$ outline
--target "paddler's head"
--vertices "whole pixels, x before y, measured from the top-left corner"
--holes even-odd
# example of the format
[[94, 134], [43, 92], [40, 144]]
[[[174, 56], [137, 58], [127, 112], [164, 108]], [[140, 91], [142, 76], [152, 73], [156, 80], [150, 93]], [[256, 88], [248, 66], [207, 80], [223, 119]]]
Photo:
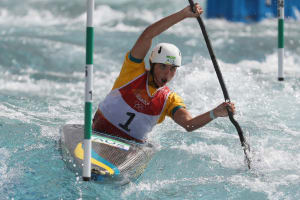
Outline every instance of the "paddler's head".
[[181, 54], [179, 50], [175, 45], [167, 43], [160, 43], [154, 47], [152, 51], [149, 59], [150, 61], [150, 71], [153, 77], [153, 79], [155, 83], [158, 87], [162, 87], [163, 86], [170, 81], [171, 81], [174, 76], [176, 72], [176, 68], [180, 66], [181, 66]]

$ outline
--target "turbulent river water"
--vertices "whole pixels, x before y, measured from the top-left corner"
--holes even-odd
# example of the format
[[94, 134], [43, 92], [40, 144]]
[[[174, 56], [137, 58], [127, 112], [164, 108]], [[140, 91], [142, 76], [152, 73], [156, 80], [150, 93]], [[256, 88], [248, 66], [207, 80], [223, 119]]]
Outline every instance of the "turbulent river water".
[[[244, 162], [244, 156], [236, 130], [227, 118], [219, 118], [201, 129], [188, 133], [168, 118], [162, 125], [156, 126], [149, 136], [149, 141], [159, 148], [140, 179], [123, 186], [82, 181], [80, 175], [69, 170], [61, 156], [59, 143], [60, 137], [59, 129], [62, 125], [72, 123], [83, 123], [84, 97], [85, 37], [86, 1], [78, 0], [67, 1], [59, 0], [45, 1], [37, 0], [1, 0], [0, 5], [0, 187], [1, 199], [209, 199], [290, 199], [296, 200], [300, 198], [300, 111], [300, 26], [297, 20], [287, 20], [285, 24], [285, 60], [284, 71], [285, 81], [277, 82], [277, 19], [268, 19], [258, 23], [233, 23], [220, 19], [204, 19], [217, 58], [232, 101], [236, 103], [237, 113], [235, 117], [244, 131], [252, 150], [253, 169], [248, 170]], [[98, 104], [110, 90], [115, 79], [119, 73], [125, 54], [131, 48], [141, 32], [149, 25], [159, 19], [183, 8], [189, 4], [181, 0], [151, 1], [116, 0], [96, 0], [94, 20], [95, 29], [94, 80], [93, 112], [95, 112]], [[153, 46], [160, 42], [168, 42], [176, 44], [181, 50], [183, 57], [183, 64], [169, 86], [183, 98], [188, 109], [194, 116], [210, 110], [223, 101], [223, 96], [200, 29], [195, 19], [186, 19], [153, 40]], [[204, 1], [199, 1], [205, 6]]]

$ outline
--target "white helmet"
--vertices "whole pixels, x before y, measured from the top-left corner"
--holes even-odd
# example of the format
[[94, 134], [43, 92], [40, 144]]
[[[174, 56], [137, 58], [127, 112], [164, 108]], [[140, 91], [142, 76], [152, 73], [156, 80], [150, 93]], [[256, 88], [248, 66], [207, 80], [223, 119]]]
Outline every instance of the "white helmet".
[[151, 63], [158, 63], [169, 64], [179, 66], [181, 66], [181, 53], [179, 49], [174, 45], [169, 43], [160, 43], [154, 47], [151, 54], [149, 60], [150, 58]]

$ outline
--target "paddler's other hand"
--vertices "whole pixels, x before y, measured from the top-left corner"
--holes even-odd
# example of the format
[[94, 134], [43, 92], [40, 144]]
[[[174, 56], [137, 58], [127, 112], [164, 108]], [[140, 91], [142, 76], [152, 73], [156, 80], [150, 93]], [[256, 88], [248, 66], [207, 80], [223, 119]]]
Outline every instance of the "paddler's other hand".
[[188, 6], [182, 10], [181, 11], [183, 14], [185, 18], [192, 17], [199, 17], [203, 12], [203, 10], [201, 6], [197, 3], [195, 3], [194, 6], [193, 11], [190, 6]]
[[213, 111], [215, 116], [218, 117], [224, 117], [228, 116], [227, 108], [228, 106], [229, 111], [231, 111], [234, 115], [235, 113], [235, 106], [233, 102], [223, 102], [223, 103], [216, 107]]

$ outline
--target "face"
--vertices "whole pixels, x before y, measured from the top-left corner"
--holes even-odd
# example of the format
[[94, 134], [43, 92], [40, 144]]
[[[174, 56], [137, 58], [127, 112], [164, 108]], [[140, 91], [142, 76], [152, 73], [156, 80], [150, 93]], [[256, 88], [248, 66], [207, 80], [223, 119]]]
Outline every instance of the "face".
[[166, 64], [156, 63], [154, 66], [154, 80], [157, 85], [157, 86], [161, 87], [163, 86], [170, 81], [174, 76], [175, 75], [177, 66]]

